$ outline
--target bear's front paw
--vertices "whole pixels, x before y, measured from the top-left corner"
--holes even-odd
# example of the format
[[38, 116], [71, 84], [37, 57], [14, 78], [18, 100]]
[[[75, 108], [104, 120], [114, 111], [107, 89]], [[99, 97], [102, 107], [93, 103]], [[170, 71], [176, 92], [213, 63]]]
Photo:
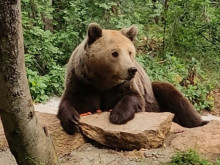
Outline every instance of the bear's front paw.
[[122, 112], [119, 112], [115, 109], [114, 108], [110, 114], [109, 119], [111, 123], [116, 124], [124, 124], [128, 122], [130, 120], [134, 118], [134, 116], [135, 112], [130, 112], [132, 111], [128, 112], [129, 111], [125, 112], [121, 109], [122, 110], [118, 110]]
[[64, 119], [62, 119], [61, 124], [63, 128], [68, 134], [73, 135], [75, 132], [79, 132], [80, 128], [79, 130], [79, 126], [78, 123], [79, 119], [76, 119], [74, 115], [72, 115]]
[[137, 97], [132, 95], [131, 96], [127, 95], [126, 95], [118, 102], [112, 110], [112, 111], [109, 118], [111, 123], [116, 124], [124, 124], [128, 122], [130, 120], [134, 118], [135, 112], [137, 112], [139, 111], [138, 106], [139, 108], [139, 101]]
[[79, 128], [78, 122], [79, 122], [80, 117], [78, 113], [78, 111], [77, 113], [73, 107], [72, 109], [68, 109], [68, 112], [67, 109], [59, 109], [59, 112], [57, 116], [60, 119], [61, 125], [65, 131], [67, 133], [71, 135], [72, 135], [76, 132], [79, 132], [80, 129]]
[[76, 119], [74, 115], [70, 115], [72, 116], [68, 116], [67, 118], [63, 118], [61, 121], [61, 124], [63, 128], [68, 134], [72, 135], [76, 132], [79, 132], [80, 128], [79, 130], [79, 126], [78, 123], [79, 119]]

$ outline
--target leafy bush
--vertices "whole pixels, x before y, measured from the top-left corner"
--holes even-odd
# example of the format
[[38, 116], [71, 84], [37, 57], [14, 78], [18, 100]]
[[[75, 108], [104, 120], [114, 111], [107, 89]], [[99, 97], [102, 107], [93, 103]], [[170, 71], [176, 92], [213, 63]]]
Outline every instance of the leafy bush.
[[173, 84], [193, 103], [197, 110], [206, 109], [210, 110], [213, 109], [214, 104], [214, 100], [212, 96], [210, 95], [210, 91], [214, 88], [217, 82], [211, 81], [207, 78], [200, 66], [201, 64], [194, 58], [193, 57], [190, 61], [186, 61], [185, 63], [178, 58], [169, 54], [168, 53], [162, 61], [160, 58], [154, 58], [148, 55], [139, 55], [137, 58], [138, 61], [141, 62], [152, 81], [162, 81], [169, 82]]
[[38, 72], [27, 69], [27, 73], [29, 82], [29, 84], [31, 95], [35, 101], [36, 102], [44, 102], [48, 100], [50, 96], [54, 94], [59, 95], [61, 94], [64, 88], [64, 68], [62, 68], [57, 66], [53, 68], [52, 68], [50, 72], [46, 75], [42, 76], [40, 76]]
[[[171, 158], [171, 163], [168, 165], [212, 165], [214, 164], [205, 159], [200, 157], [195, 151], [191, 150], [188, 151], [183, 153], [178, 153]], [[218, 161], [215, 163], [218, 165]]]
[[22, 4], [23, 12], [22, 11], [23, 19], [23, 26], [25, 54], [25, 58], [30, 89], [31, 95], [35, 102], [45, 102], [50, 96], [54, 94], [59, 95], [63, 92], [64, 73], [64, 66], [60, 66], [59, 62], [63, 54], [63, 52], [55, 45], [57, 39], [55, 35], [49, 30], [44, 30], [44, 23], [42, 17], [48, 18], [52, 18], [53, 9], [49, 1], [37, 1], [22, 0]]
[[172, 157], [172, 161], [171, 165], [192, 165], [196, 164], [203, 165], [210, 165], [212, 164], [207, 161], [207, 160], [200, 158], [200, 157], [197, 153], [191, 150], [189, 152], [183, 153], [179, 153], [174, 156], [176, 157]]
[[[142, 54], [139, 58], [144, 65], [148, 73], [152, 79], [172, 82], [193, 102], [197, 109], [212, 108], [213, 98], [208, 95], [216, 83], [208, 79], [211, 79], [220, 82], [220, 42], [220, 31], [219, 27], [220, 13], [219, 6], [217, 1], [195, 0], [188, 2], [182, 0], [166, 1], [138, 0], [131, 0], [127, 1], [121, 0], [116, 1], [110, 0], [103, 1], [99, 0], [94, 1], [82, 0], [48, 1], [42, 0], [22, 0], [22, 19], [23, 23], [25, 54], [27, 71], [32, 96], [35, 101], [45, 101], [50, 95], [63, 93], [64, 67], [73, 49], [81, 42], [85, 35], [87, 26], [91, 22], [98, 22], [103, 28], [118, 29], [135, 24], [139, 27], [139, 41], [137, 41], [138, 51]], [[46, 29], [47, 22], [51, 25], [52, 29]], [[155, 57], [155, 59], [145, 55], [148, 54]], [[192, 79], [193, 72], [197, 75]], [[198, 60], [192, 60], [194, 56]]]

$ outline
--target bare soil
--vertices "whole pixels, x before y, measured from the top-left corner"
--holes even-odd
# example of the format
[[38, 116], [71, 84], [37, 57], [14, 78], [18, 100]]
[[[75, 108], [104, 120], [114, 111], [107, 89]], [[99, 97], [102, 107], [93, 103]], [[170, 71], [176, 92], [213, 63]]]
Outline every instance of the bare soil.
[[100, 148], [91, 144], [92, 143], [86, 143], [79, 148], [73, 151], [68, 155], [62, 158], [61, 159], [61, 164], [66, 165], [70, 165], [74, 164], [81, 165], [133, 165], [154, 164], [160, 164], [163, 162], [167, 162], [170, 160], [166, 160], [165, 156], [161, 163], [157, 159], [151, 160], [151, 158], [147, 159], [144, 155], [144, 152], [141, 153], [137, 151], [128, 151], [126, 152], [122, 151], [118, 151], [103, 147], [103, 146]]

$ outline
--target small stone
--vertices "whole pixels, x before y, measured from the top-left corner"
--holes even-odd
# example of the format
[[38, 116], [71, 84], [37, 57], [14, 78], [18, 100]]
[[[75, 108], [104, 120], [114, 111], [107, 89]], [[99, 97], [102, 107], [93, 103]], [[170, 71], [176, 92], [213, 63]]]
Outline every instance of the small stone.
[[92, 139], [99, 143], [110, 147], [117, 148], [125, 149], [129, 150], [145, 148], [156, 148], [162, 146], [165, 139], [165, 134], [169, 131], [171, 127], [172, 121], [174, 115], [168, 112], [162, 113], [157, 113], [141, 112], [135, 114], [135, 118], [127, 122], [126, 124], [120, 125], [113, 124], [109, 122], [109, 112], [102, 112], [104, 113], [95, 114], [81, 117], [80, 124], [81, 129], [84, 135], [91, 139]]

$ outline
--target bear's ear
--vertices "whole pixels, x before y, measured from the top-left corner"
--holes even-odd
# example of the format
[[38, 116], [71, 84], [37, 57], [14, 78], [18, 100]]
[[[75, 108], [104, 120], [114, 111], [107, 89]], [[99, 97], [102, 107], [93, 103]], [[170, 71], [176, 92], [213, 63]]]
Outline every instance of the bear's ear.
[[137, 26], [133, 25], [131, 27], [127, 28], [125, 28], [121, 29], [122, 34], [124, 35], [132, 41], [136, 38], [138, 31], [138, 30]]
[[99, 38], [102, 36], [102, 29], [100, 25], [96, 23], [90, 23], [87, 31], [88, 39], [88, 45], [92, 44], [94, 42]]

